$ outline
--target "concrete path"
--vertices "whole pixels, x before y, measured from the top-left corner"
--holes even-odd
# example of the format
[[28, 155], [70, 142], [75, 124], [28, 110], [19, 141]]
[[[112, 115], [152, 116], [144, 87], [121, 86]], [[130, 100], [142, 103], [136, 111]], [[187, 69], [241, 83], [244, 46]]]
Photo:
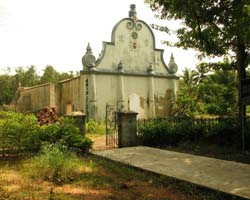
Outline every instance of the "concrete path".
[[117, 149], [112, 149], [96, 151], [92, 151], [93, 154], [136, 167], [145, 170], [193, 183], [202, 186], [221, 191], [227, 193], [250, 199], [250, 165], [227, 161], [198, 156], [153, 148], [140, 146], [138, 147], [132, 147]]

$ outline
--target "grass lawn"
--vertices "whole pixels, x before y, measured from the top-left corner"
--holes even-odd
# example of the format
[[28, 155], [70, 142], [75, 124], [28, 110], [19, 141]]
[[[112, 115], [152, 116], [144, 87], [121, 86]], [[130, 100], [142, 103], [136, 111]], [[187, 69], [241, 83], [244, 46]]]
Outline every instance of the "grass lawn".
[[75, 199], [88, 200], [168, 200], [201, 200], [212, 199], [216, 200], [225, 198], [215, 193], [192, 186], [189, 184], [180, 184], [176, 181], [150, 174], [119, 164], [89, 155], [80, 159], [81, 169], [79, 174], [74, 179], [58, 184], [53, 183], [43, 179], [30, 176], [32, 168], [30, 166], [30, 158], [11, 158], [5, 159], [1, 158], [0, 163], [0, 200], [41, 200], [52, 199], [71, 200]]

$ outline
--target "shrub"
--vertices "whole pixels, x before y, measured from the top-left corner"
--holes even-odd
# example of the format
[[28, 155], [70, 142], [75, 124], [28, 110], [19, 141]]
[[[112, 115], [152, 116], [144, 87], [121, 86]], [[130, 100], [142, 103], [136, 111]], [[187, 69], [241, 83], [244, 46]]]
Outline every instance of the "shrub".
[[50, 124], [46, 126], [42, 126], [41, 129], [42, 130], [41, 139], [44, 143], [45, 142], [52, 144], [59, 143], [62, 145], [66, 146], [66, 147], [79, 153], [85, 153], [90, 149], [92, 145], [92, 141], [88, 138], [81, 134], [78, 127], [75, 126], [74, 119], [70, 118], [62, 118], [57, 122], [53, 124]]
[[58, 121], [58, 117], [56, 113], [55, 107], [52, 107], [50, 110], [49, 107], [45, 106], [37, 115], [38, 122], [40, 126], [45, 125], [46, 125], [57, 122]]
[[43, 142], [51, 144], [59, 143], [67, 147], [72, 150], [74, 150], [81, 154], [87, 152], [92, 145], [92, 141], [88, 138], [81, 134], [79, 130], [75, 125], [74, 120], [69, 118], [62, 119], [57, 122], [42, 126], [38, 126], [37, 118], [32, 114], [26, 114], [11, 112], [0, 112], [0, 149], [3, 155], [7, 153], [19, 153], [24, 151], [29, 152], [35, 153], [39, 151]]
[[86, 127], [87, 133], [93, 134], [97, 132], [98, 124], [98, 122], [97, 122], [92, 119], [91, 119], [86, 123]]
[[230, 146], [235, 145], [233, 146], [239, 147], [241, 143], [240, 129], [239, 124], [238, 124], [236, 119], [234, 118], [229, 118], [227, 119], [220, 119], [217, 124], [214, 124], [211, 128], [211, 129], [205, 136], [205, 140], [209, 143], [217, 144], [226, 146]]
[[[240, 128], [236, 118], [231, 118], [215, 119], [212, 124], [210, 120], [200, 120], [189, 118], [185, 119], [181, 119], [172, 121], [167, 119], [162, 121], [156, 120], [149, 122], [149, 123], [139, 127], [139, 131], [142, 142], [144, 145], [153, 146], [169, 146], [167, 145], [175, 146], [181, 143], [197, 143], [200, 141], [211, 144], [214, 144], [224, 146], [233, 146], [239, 148], [241, 144]], [[248, 145], [250, 142], [250, 136], [249, 132], [250, 126], [250, 120], [247, 124], [246, 137], [246, 144]], [[249, 148], [249, 146], [246, 147]]]
[[2, 154], [6, 153], [4, 152], [11, 153], [18, 153], [21, 151], [35, 151], [39, 149], [41, 144], [39, 137], [40, 130], [36, 119], [34, 115], [27, 115], [19, 113], [11, 112], [0, 112], [0, 134]]
[[66, 149], [68, 148], [58, 143], [54, 143], [56, 144], [44, 145], [43, 147], [40, 154], [37, 156], [30, 159], [24, 164], [24, 168], [29, 168], [29, 170], [28, 175], [34, 178], [36, 178], [51, 181], [57, 183], [61, 183], [70, 181], [74, 179], [80, 171], [80, 161], [76, 156], [76, 155]]

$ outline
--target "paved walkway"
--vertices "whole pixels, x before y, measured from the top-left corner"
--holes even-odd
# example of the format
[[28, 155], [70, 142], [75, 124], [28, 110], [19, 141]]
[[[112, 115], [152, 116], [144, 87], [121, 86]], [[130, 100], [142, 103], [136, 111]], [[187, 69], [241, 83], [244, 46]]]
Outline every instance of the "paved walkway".
[[153, 148], [140, 146], [138, 147], [132, 147], [117, 149], [113, 149], [94, 151], [91, 153], [103, 157], [145, 170], [193, 183], [202, 186], [225, 192], [231, 194], [250, 199], [250, 165], [227, 161], [192, 155]]

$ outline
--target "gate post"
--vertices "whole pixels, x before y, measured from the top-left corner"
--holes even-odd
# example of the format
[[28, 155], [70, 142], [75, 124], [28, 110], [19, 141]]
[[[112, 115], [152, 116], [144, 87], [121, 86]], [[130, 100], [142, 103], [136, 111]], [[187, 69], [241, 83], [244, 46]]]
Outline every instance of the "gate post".
[[73, 118], [77, 127], [79, 128], [81, 134], [85, 135], [86, 131], [86, 115], [83, 113], [79, 111], [74, 111], [76, 112], [72, 112], [65, 115], [65, 116]]
[[137, 144], [137, 121], [136, 117], [138, 113], [130, 111], [125, 111], [127, 112], [119, 112], [117, 113], [118, 131], [118, 148], [134, 146], [138, 145]]

